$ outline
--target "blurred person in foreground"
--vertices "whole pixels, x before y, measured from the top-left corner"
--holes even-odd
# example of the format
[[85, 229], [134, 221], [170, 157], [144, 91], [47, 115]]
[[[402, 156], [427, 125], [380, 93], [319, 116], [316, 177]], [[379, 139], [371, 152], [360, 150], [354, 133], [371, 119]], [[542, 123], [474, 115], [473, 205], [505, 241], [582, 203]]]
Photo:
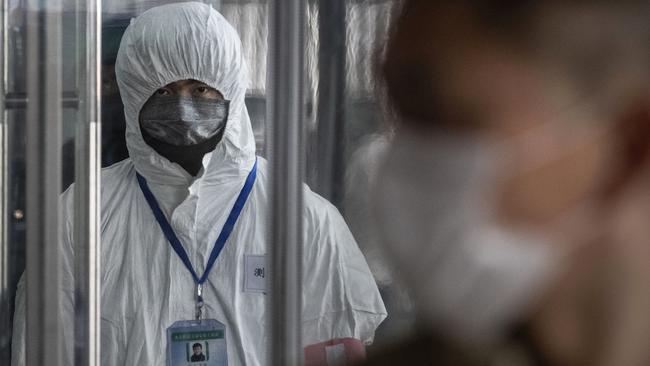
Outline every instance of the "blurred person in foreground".
[[403, 122], [385, 159], [375, 192], [378, 224], [388, 254], [413, 291], [424, 327], [422, 334], [369, 360], [369, 364], [506, 365], [542, 364], [559, 365], [650, 365], [650, 191], [650, 78], [649, 1], [444, 1], [406, 0], [394, 26], [382, 70], [390, 101]]

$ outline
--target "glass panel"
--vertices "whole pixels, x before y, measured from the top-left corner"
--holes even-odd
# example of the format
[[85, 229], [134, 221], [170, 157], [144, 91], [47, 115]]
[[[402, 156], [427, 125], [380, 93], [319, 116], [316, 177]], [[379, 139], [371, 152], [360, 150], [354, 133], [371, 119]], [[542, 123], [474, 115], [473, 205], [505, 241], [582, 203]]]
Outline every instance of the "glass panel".
[[[310, 130], [308, 141], [307, 173], [310, 186], [332, 202], [341, 211], [371, 270], [388, 312], [388, 318], [380, 325], [375, 334], [374, 345], [368, 348], [369, 352], [398, 340], [414, 330], [415, 313], [410, 297], [398, 283], [383, 255], [373, 217], [370, 196], [375, 181], [382, 155], [386, 150], [392, 137], [393, 121], [386, 120], [387, 113], [380, 99], [380, 88], [376, 80], [378, 61], [381, 57], [396, 0], [349, 0], [340, 2], [339, 8], [324, 7], [323, 2], [313, 2], [309, 8], [307, 59], [308, 81], [313, 108], [307, 125]], [[323, 53], [340, 52], [340, 59], [323, 57]], [[335, 32], [342, 33], [341, 39], [331, 35]], [[332, 62], [341, 62], [339, 67], [331, 67]]]
[[[124, 114], [124, 110], [115, 75], [115, 63], [121, 39], [133, 15], [107, 12], [104, 10], [101, 33], [102, 44], [101, 67], [101, 99], [102, 139], [102, 167], [110, 166], [127, 158], [128, 154], [125, 138], [125, 131], [126, 127]], [[109, 6], [115, 2], [103, 2], [103, 6]]]
[[[25, 65], [26, 60], [25, 37], [25, 12], [24, 5], [21, 1], [15, 0], [11, 0], [7, 2], [8, 6], [6, 10], [7, 14], [7, 19], [6, 36], [8, 44], [8, 50], [12, 50], [7, 55], [6, 64], [9, 69], [15, 65]], [[26, 87], [25, 74], [18, 72], [8, 72], [6, 90], [9, 93], [26, 93]]]
[[8, 193], [7, 212], [2, 214], [7, 215], [7, 252], [8, 256], [7, 267], [2, 269], [6, 274], [8, 282], [7, 293], [3, 294], [3, 307], [9, 314], [9, 322], [6, 329], [1, 329], [2, 333], [8, 336], [1, 346], [0, 359], [1, 364], [10, 364], [11, 350], [11, 328], [15, 306], [16, 287], [25, 267], [25, 191], [25, 162], [24, 139], [25, 134], [24, 123], [15, 123], [26, 120], [24, 110], [8, 110], [5, 115], [6, 121], [9, 127], [8, 131], [10, 136], [8, 149], [11, 154], [9, 158], [7, 189]]
[[266, 98], [267, 57], [268, 43], [268, 0], [222, 0], [219, 7], [216, 7], [236, 30], [241, 39], [244, 53], [249, 69], [250, 82], [246, 98], [246, 104], [250, 118], [256, 143], [257, 154], [264, 156], [266, 144], [265, 140]]
[[[62, 170], [75, 169], [73, 160], [61, 160], [62, 143], [70, 137], [69, 126], [76, 121], [76, 111], [70, 109], [77, 108], [75, 57], [71, 57], [72, 62], [65, 64], [60, 60], [63, 54], [76, 54], [75, 12], [67, 13], [52, 2], [46, 8], [40, 4], [18, 1], [6, 1], [7, 8], [5, 28], [7, 40], [7, 53], [4, 59], [7, 77], [4, 118], [8, 134], [6, 157], [8, 164], [7, 180], [3, 188], [9, 190], [4, 215], [8, 215], [6, 243], [10, 259], [7, 268], [9, 284], [7, 293], [3, 293], [2, 300], [8, 302], [10, 316], [14, 314], [14, 301], [17, 294], [12, 342], [3, 342], [0, 363], [9, 365], [13, 346], [13, 356], [19, 358], [28, 357], [32, 362], [41, 363], [47, 358], [49, 363], [57, 365], [57, 341], [44, 341], [48, 336], [61, 341], [59, 323], [49, 323], [51, 317], [56, 318], [57, 306], [66, 300], [57, 283], [65, 278], [64, 267], [56, 258], [60, 255], [58, 239], [59, 226], [57, 220], [60, 209], [58, 196], [61, 192]], [[17, 287], [18, 280], [27, 266], [33, 270], [23, 277], [23, 286]], [[31, 349], [26, 353], [23, 340], [25, 336]], [[52, 325], [46, 333], [43, 324]], [[1, 330], [11, 335], [11, 328]], [[46, 307], [50, 313], [42, 312]]]
[[[68, 295], [74, 292], [74, 262], [62, 238], [74, 236], [73, 227], [64, 224], [72, 221], [73, 194], [57, 196], [69, 187], [75, 179], [75, 131], [79, 123], [88, 123], [80, 109], [83, 105], [80, 93], [85, 82], [83, 70], [86, 66], [84, 50], [85, 13], [76, 1], [50, 2], [45, 5], [15, 0], [8, 0], [6, 18], [7, 56], [4, 60], [7, 78], [4, 120], [8, 128], [8, 168], [6, 185], [8, 202], [4, 214], [8, 216], [7, 230], [8, 266], [0, 269], [6, 272], [8, 281], [7, 291], [2, 293], [3, 309], [8, 309], [11, 319], [15, 314], [21, 317], [15, 319], [13, 339], [11, 323], [0, 331], [11, 338], [0, 343], [0, 364], [11, 364], [12, 350], [14, 358], [59, 354], [65, 364], [71, 363], [73, 306]], [[69, 315], [67, 324], [49, 338], [43, 333], [35, 338], [38, 342], [30, 345], [30, 351], [26, 353], [22, 340], [30, 330], [31, 318], [60, 314], [56, 307], [32, 308], [30, 304], [43, 304], [34, 294], [47, 291], [59, 298], [58, 308]], [[26, 286], [16, 287], [23, 274], [30, 249], [33, 253], [49, 253], [38, 266], [44, 268], [26, 276]], [[39, 197], [43, 202], [29, 206], [38, 210], [32, 212], [28, 209], [30, 197]], [[52, 220], [58, 210], [60, 226], [53, 220], [46, 232], [42, 223]], [[44, 151], [60, 151], [60, 159], [47, 160], [52, 155]], [[57, 266], [51, 267], [54, 255], [64, 258]], [[51, 353], [57, 344], [67, 344], [68, 348]], [[38, 93], [38, 99], [27, 98], [31, 89]], [[38, 28], [34, 21], [36, 13], [42, 15]], [[40, 44], [39, 57], [28, 56], [36, 49]], [[34, 285], [45, 286], [45, 290], [34, 292]], [[30, 123], [37, 128], [27, 137]], [[60, 184], [52, 183], [51, 177], [60, 177]], [[60, 127], [54, 127], [58, 119], [56, 113], [60, 113]], [[46, 61], [44, 69], [33, 66]], [[58, 364], [53, 356], [47, 364]], [[61, 343], [50, 341], [41, 342], [45, 339], [58, 339]], [[15, 310], [17, 288], [20, 294]], [[27, 240], [37, 231], [40, 236]], [[65, 207], [57, 207], [59, 202], [65, 202]], [[41, 76], [35, 80], [35, 69]], [[55, 285], [53, 281], [60, 281], [62, 287]], [[38, 158], [28, 163], [29, 156]], [[34, 36], [28, 41], [30, 31]], [[57, 227], [62, 236], [56, 235]], [[25, 301], [25, 294], [32, 300]], [[42, 110], [37, 115], [33, 110]], [[60, 287], [66, 291], [57, 292]], [[29, 247], [30, 243], [39, 247]]]
[[344, 128], [344, 137], [341, 148], [345, 151], [341, 163], [345, 172], [344, 178], [337, 184], [342, 184], [344, 190], [341, 206], [345, 217], [366, 258], [375, 278], [388, 312], [388, 317], [377, 330], [374, 350], [397, 341], [415, 330], [415, 313], [413, 304], [404, 286], [400, 285], [382, 251], [374, 220], [370, 196], [384, 152], [387, 150], [392, 137], [393, 121], [387, 119], [388, 113], [380, 98], [381, 88], [377, 81], [378, 67], [394, 8], [399, 2], [395, 0], [371, 1], [346, 0], [346, 78]]

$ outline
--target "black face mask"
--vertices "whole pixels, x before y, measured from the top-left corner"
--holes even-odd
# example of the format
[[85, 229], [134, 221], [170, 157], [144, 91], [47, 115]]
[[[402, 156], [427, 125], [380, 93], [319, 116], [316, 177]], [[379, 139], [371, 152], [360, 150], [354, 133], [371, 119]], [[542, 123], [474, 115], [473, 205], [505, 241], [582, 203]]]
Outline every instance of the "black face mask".
[[172, 162], [177, 163], [193, 176], [197, 175], [202, 165], [204, 155], [214, 150], [223, 137], [228, 116], [229, 101], [180, 97], [154, 96], [143, 107], [140, 114], [140, 128], [144, 141], [158, 153]]
[[175, 146], [156, 139], [149, 135], [145, 130], [141, 128], [142, 134], [145, 142], [154, 149], [157, 153], [171, 161], [178, 164], [186, 170], [191, 176], [196, 176], [201, 169], [203, 157], [208, 153], [214, 150], [223, 137], [224, 129], [218, 134], [198, 144], [186, 146]]

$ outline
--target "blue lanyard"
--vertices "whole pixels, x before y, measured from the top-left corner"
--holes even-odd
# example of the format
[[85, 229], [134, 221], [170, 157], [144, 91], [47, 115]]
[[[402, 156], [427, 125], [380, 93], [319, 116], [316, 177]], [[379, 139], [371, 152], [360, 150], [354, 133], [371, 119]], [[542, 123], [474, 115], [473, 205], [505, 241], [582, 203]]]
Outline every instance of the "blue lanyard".
[[228, 217], [221, 232], [217, 238], [209, 258], [203, 275], [199, 277], [194, 269], [188, 256], [180, 241], [166, 218], [155, 197], [148, 186], [146, 179], [137, 172], [137, 179], [140, 187], [150, 207], [166, 238], [174, 250], [191, 274], [197, 286], [197, 300], [201, 305], [203, 301], [201, 294], [201, 289], [203, 284], [207, 279], [215, 263], [232, 231], [249, 196], [255, 183], [257, 170], [257, 158], [255, 163], [249, 174], [241, 191]]

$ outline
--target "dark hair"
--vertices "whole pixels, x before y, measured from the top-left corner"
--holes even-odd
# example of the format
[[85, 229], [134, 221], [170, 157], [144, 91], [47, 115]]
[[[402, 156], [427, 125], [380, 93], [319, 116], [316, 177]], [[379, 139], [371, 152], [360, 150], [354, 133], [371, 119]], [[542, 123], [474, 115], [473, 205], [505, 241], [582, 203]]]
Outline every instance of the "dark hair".
[[195, 348], [202, 348], [202, 345], [199, 343], [194, 343], [192, 346], [193, 350]]
[[[380, 72], [386, 87], [386, 96], [398, 114], [409, 119], [411, 123], [427, 123], [446, 120], [442, 115], [446, 108], [438, 103], [443, 99], [439, 96], [445, 92], [437, 83], [441, 70], [437, 70], [435, 60], [446, 50], [434, 40], [433, 35], [450, 40], [465, 31], [454, 27], [451, 23], [440, 22], [440, 15], [460, 11], [470, 16], [471, 23], [479, 26], [487, 33], [514, 40], [527, 33], [523, 30], [526, 26], [535, 6], [536, 0], [502, 0], [484, 1], [462, 0], [442, 1], [420, 0], [405, 0], [402, 5], [396, 9], [395, 19], [391, 27], [384, 60], [380, 67]], [[518, 39], [516, 43], [525, 43]]]
[[[446, 91], [436, 84], [445, 70], [436, 68], [441, 66], [437, 62], [447, 51], [440, 41], [452, 44], [458, 35], [468, 31], [479, 32], [495, 39], [521, 54], [534, 58], [542, 55], [553, 55], [554, 59], [566, 72], [580, 95], [591, 91], [604, 89], [608, 74], [625, 67], [620, 62], [618, 47], [627, 47], [630, 34], [642, 44], [648, 41], [647, 12], [650, 3], [646, 0], [622, 0], [614, 2], [603, 0], [458, 0], [442, 1], [420, 0], [405, 0], [397, 13], [390, 32], [384, 60], [380, 67], [380, 72], [386, 87], [386, 95], [398, 114], [413, 123], [431, 127], [431, 122], [448, 120], [443, 114], [449, 112], [449, 108], [440, 104]], [[559, 11], [570, 9], [607, 9], [608, 20], [613, 20], [613, 32], [605, 37], [572, 38], [563, 33], [551, 32], [553, 39], [540, 38], [541, 14], [548, 10]], [[566, 24], [577, 29], [582, 26], [579, 20], [574, 24]], [[641, 24], [634, 27], [630, 23]]]

